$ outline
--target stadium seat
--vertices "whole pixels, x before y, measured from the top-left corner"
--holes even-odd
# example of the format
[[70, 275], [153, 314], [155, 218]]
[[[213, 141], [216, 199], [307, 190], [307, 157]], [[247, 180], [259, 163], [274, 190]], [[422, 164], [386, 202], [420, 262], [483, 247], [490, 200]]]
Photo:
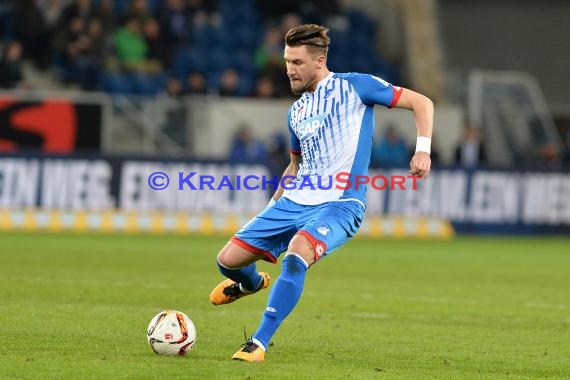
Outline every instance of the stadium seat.
[[255, 79], [256, 79], [254, 75], [252, 75], [244, 73], [239, 73], [240, 77], [240, 81], [239, 85], [238, 92], [240, 96], [247, 96], [251, 94], [255, 86]]
[[206, 83], [206, 85], [209, 90], [216, 90], [219, 86], [221, 75], [221, 71], [210, 70], [205, 73]]
[[161, 5], [162, 5], [162, 1], [160, 0], [148, 0], [148, 6], [151, 11], [151, 12], [156, 13], [158, 12]]
[[223, 48], [213, 48], [206, 52], [207, 70], [218, 71], [222, 71], [230, 66], [228, 54]]
[[240, 25], [233, 29], [232, 32], [227, 35], [228, 38], [236, 49], [244, 49], [253, 52], [256, 48], [260, 42], [259, 37], [255, 29], [249, 25]]
[[128, 75], [129, 80], [131, 83], [132, 89], [134, 94], [146, 96], [153, 96], [157, 94], [163, 90], [166, 85], [167, 79], [166, 75], [162, 74], [133, 73], [133, 74]]
[[178, 76], [183, 76], [187, 75], [190, 71], [198, 71], [203, 72], [208, 69], [208, 62], [206, 61], [204, 53], [196, 48], [193, 48], [187, 45], [184, 45], [178, 49], [174, 56], [174, 60], [172, 68], [173, 73]]
[[129, 7], [131, 2], [130, 0], [115, 0], [114, 5], [114, 9], [116, 14], [120, 16], [124, 15]]
[[250, 74], [255, 73], [256, 69], [253, 58], [253, 54], [246, 51], [240, 51], [238, 50], [229, 54], [229, 67], [234, 69], [240, 73], [246, 74]]
[[114, 95], [125, 94], [130, 94], [135, 93], [135, 86], [133, 82], [129, 76], [123, 73], [117, 72], [104, 72], [102, 79], [102, 86], [104, 91]]
[[9, 3], [7, 4], [0, 4], [0, 37], [5, 40], [11, 40], [15, 35], [15, 27], [14, 22], [15, 24], [14, 12], [12, 8]]

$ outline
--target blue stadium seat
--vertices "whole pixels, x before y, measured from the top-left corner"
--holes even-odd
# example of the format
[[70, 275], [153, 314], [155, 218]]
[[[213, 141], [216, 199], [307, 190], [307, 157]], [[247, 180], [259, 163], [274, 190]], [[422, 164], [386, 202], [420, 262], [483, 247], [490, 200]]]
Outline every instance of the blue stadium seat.
[[240, 1], [224, 0], [220, 0], [219, 5], [219, 11], [222, 18], [227, 25], [231, 27], [235, 27], [241, 25], [257, 25], [259, 22], [259, 18], [253, 1], [245, 0]]
[[239, 73], [240, 77], [239, 87], [238, 90], [238, 94], [241, 96], [249, 96], [253, 92], [255, 85], [256, 81], [256, 77], [253, 75], [248, 74], [244, 73]]
[[370, 54], [366, 52], [360, 52], [351, 56], [350, 62], [351, 70], [353, 71], [365, 73], [370, 73], [374, 71], [374, 63]]
[[208, 25], [199, 25], [193, 24], [190, 28], [189, 33], [192, 44], [199, 49], [207, 49], [211, 40], [210, 33], [212, 28]]
[[346, 31], [332, 29], [329, 33], [331, 40], [331, 50], [333, 49], [340, 54], [347, 56], [353, 41], [352, 37], [347, 29]]
[[228, 52], [222, 48], [213, 48], [206, 52], [207, 70], [212, 71], [222, 71], [225, 69], [230, 67], [230, 63], [229, 59]]
[[184, 76], [191, 71], [198, 71], [203, 72], [208, 69], [208, 63], [206, 59], [205, 54], [201, 51], [195, 48], [186, 45], [179, 48], [174, 56], [174, 60], [172, 70], [175, 75], [180, 76]]
[[157, 13], [159, 9], [162, 4], [162, 1], [160, 0], [148, 0], [148, 4], [149, 8], [153, 13]]
[[347, 59], [346, 55], [342, 54], [342, 52], [337, 51], [336, 48], [331, 48], [331, 49], [328, 55], [328, 65], [330, 69], [334, 72], [345, 72], [354, 71]]
[[231, 43], [236, 49], [244, 49], [253, 52], [259, 44], [259, 37], [255, 28], [250, 24], [243, 24], [232, 29], [232, 33], [228, 33], [228, 39]]
[[156, 95], [162, 91], [166, 87], [167, 79], [166, 75], [162, 74], [133, 73], [128, 76], [132, 86], [133, 93], [139, 95], [148, 96], [152, 96]]
[[358, 10], [351, 10], [346, 13], [346, 16], [348, 19], [352, 30], [360, 30], [364, 31], [367, 35], [373, 35], [375, 31], [375, 21], [373, 20], [364, 13]]
[[129, 8], [131, 1], [129, 0], [115, 0], [114, 5], [114, 9], [116, 14], [120, 16], [124, 15], [128, 8]]
[[220, 71], [210, 70], [205, 73], [206, 83], [208, 89], [212, 91], [212, 90], [216, 90], [219, 86], [221, 76], [221, 72]]
[[135, 93], [135, 87], [133, 82], [130, 77], [126, 74], [118, 72], [104, 72], [102, 79], [102, 86], [104, 91], [114, 95], [123, 94], [131, 94]]
[[257, 69], [254, 63], [253, 54], [243, 50], [237, 50], [228, 55], [229, 62], [229, 66], [239, 72], [245, 74], [253, 74]]
[[15, 36], [15, 24], [14, 11], [8, 2], [5, 4], [0, 4], [0, 36], [5, 40], [12, 40]]

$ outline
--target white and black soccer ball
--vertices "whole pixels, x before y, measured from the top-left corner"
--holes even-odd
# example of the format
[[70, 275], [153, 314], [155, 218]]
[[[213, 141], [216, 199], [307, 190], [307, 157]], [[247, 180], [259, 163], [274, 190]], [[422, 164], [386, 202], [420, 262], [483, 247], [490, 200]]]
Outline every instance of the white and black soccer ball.
[[180, 356], [184, 355], [192, 349], [196, 341], [196, 330], [194, 325], [190, 318], [182, 312], [174, 310], [165, 310], [153, 317], [148, 326], [147, 333], [147, 339], [150, 346], [156, 354], [172, 356], [178, 355]]

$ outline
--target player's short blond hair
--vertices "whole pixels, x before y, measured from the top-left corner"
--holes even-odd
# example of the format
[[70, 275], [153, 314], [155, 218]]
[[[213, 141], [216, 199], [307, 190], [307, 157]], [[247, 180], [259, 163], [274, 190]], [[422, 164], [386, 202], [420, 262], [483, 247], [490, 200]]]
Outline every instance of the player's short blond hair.
[[327, 56], [328, 48], [330, 43], [330, 39], [327, 34], [329, 29], [323, 26], [312, 24], [306, 24], [293, 28], [288, 31], [285, 37], [285, 44], [288, 46], [293, 47], [305, 45], [313, 55], [320, 54]]

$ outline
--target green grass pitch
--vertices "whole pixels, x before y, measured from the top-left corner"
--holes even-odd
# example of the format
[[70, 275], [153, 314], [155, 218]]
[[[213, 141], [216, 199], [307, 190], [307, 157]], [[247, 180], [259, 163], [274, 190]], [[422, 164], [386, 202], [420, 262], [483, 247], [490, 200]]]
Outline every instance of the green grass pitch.
[[[222, 279], [215, 265], [215, 254], [227, 239], [196, 236], [97, 235], [4, 233], [0, 235], [0, 378], [45, 379], [116, 379], [120, 378], [255, 379], [497, 379], [570, 378], [570, 238], [457, 238], [451, 241], [354, 240], [309, 270], [302, 300], [277, 333], [264, 363], [243, 363], [229, 360], [243, 341], [244, 328], [249, 335], [256, 329], [269, 292], [265, 291], [230, 305], [215, 307], [208, 302], [209, 291]], [[197, 342], [192, 352], [184, 357], [158, 357], [146, 343], [146, 325], [157, 312], [170, 308], [186, 312], [197, 326]], [[262, 262], [257, 267], [277, 276], [281, 266]]]

